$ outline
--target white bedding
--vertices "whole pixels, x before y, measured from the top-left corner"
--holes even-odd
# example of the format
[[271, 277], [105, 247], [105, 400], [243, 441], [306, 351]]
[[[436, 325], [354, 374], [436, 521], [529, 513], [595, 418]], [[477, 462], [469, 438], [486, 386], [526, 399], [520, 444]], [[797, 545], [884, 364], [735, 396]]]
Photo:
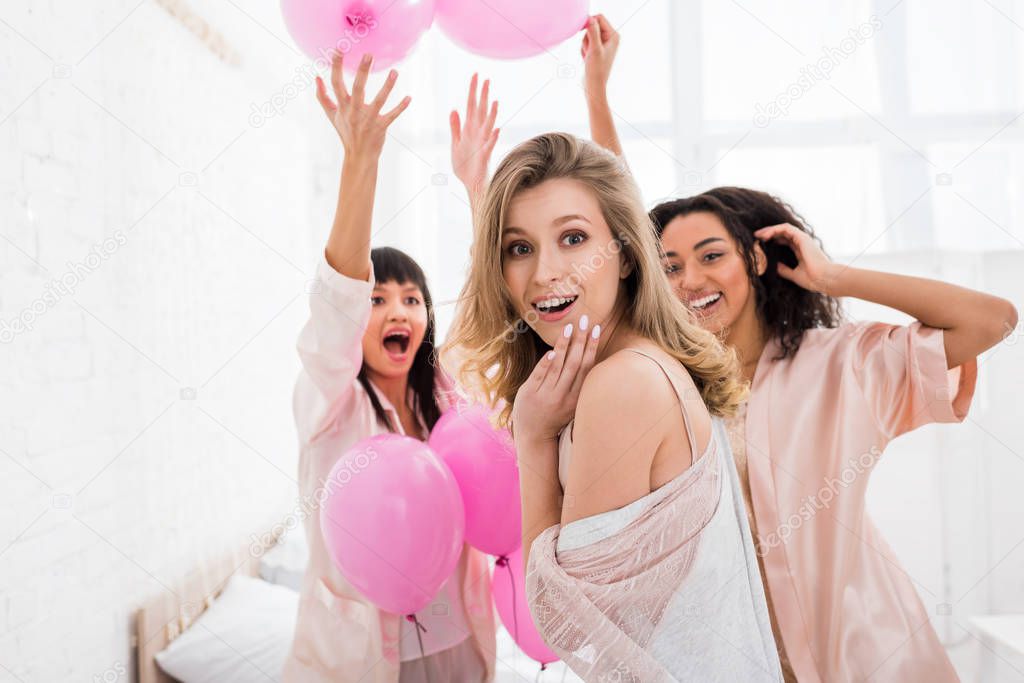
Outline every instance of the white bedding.
[[160, 668], [183, 683], [264, 683], [280, 680], [284, 662], [290, 648], [297, 613], [298, 593], [287, 587], [274, 585], [255, 577], [234, 575], [213, 604], [182, 634], [154, 657]]

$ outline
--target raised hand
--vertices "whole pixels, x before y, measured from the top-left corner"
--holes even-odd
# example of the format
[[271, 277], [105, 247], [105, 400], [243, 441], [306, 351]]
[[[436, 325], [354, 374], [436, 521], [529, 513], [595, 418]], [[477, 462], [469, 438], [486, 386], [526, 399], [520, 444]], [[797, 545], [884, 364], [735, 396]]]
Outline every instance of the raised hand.
[[607, 85], [619, 43], [619, 35], [604, 16], [600, 14], [590, 17], [581, 46], [581, 52], [584, 63], [584, 90], [586, 98], [592, 141], [621, 157], [623, 152], [608, 99]]
[[782, 224], [763, 228], [754, 232], [755, 238], [765, 241], [773, 241], [791, 248], [798, 260], [796, 268], [791, 268], [779, 261], [777, 270], [780, 276], [795, 283], [806, 290], [830, 294], [829, 288], [835, 279], [836, 269], [841, 267], [833, 263], [810, 235], [790, 224]]
[[335, 51], [332, 60], [331, 81], [336, 103], [330, 97], [321, 78], [317, 77], [317, 98], [328, 118], [337, 131], [344, 147], [346, 158], [352, 157], [374, 159], [379, 158], [386, 136], [387, 129], [409, 105], [411, 98], [406, 96], [393, 108], [385, 113], [380, 113], [395, 84], [398, 74], [394, 69], [390, 71], [383, 86], [371, 102], [365, 102], [365, 88], [372, 61], [372, 56], [364, 55], [354, 80], [351, 93], [347, 90], [342, 69], [344, 56]]
[[458, 111], [453, 110], [450, 116], [451, 138], [451, 157], [453, 169], [456, 175], [466, 188], [472, 201], [482, 193], [486, 183], [490, 156], [497, 141], [500, 131], [495, 125], [498, 108], [497, 100], [489, 104], [489, 80], [485, 80], [478, 99], [477, 94], [478, 77], [475, 73], [471, 79], [466, 108], [465, 121], [461, 120]]
[[600, 92], [604, 90], [608, 81], [620, 41], [619, 34], [602, 14], [590, 17], [582, 42], [581, 53], [584, 61], [585, 85], [588, 94], [592, 92]]

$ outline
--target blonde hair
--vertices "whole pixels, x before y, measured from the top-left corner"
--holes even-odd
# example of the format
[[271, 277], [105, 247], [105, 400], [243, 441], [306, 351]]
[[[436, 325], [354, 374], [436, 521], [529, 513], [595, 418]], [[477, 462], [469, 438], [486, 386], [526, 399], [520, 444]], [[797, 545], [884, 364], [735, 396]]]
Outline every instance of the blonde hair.
[[619, 158], [592, 143], [564, 133], [549, 133], [532, 138], [513, 149], [498, 166], [475, 216], [469, 275], [460, 296], [460, 306], [439, 357], [461, 386], [475, 398], [492, 406], [504, 401], [497, 423], [508, 427], [514, 396], [549, 346], [519, 316], [503, 278], [501, 238], [510, 204], [517, 193], [551, 179], [566, 178], [581, 182], [595, 194], [614, 239], [614, 247], [632, 267], [621, 283], [627, 304], [623, 320], [640, 335], [656, 343], [687, 369], [712, 415], [731, 416], [746, 395], [746, 384], [739, 379], [737, 356], [714, 335], [699, 326], [688, 308], [675, 296], [662, 270], [656, 235], [631, 174]]

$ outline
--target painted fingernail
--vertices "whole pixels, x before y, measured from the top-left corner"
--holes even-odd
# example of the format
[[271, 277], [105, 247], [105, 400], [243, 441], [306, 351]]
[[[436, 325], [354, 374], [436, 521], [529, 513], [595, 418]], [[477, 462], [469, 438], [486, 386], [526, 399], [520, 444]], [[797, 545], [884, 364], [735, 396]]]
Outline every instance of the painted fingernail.
[[563, 336], [567, 338], [571, 336], [572, 334], [573, 326], [571, 322], [564, 327], [563, 332]]
[[580, 331], [586, 331], [589, 322], [587, 314], [583, 314], [579, 321]]
[[552, 360], [555, 356], [555, 351], [551, 350], [552, 351], [547, 352], [546, 356], [547, 360]]
[[593, 329], [592, 332], [592, 336], [593, 340], [598, 338], [600, 334], [601, 328], [600, 324], [596, 324]]

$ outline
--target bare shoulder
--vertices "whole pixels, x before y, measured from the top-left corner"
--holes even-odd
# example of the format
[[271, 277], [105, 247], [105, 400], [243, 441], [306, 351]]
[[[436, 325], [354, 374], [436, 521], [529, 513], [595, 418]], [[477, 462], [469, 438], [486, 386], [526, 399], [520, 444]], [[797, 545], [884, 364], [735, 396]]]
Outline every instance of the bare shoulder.
[[637, 353], [619, 351], [594, 366], [584, 380], [576, 408], [572, 450], [563, 506], [562, 524], [627, 505], [649, 493], [653, 463], [660, 446], [679, 425], [674, 421], [680, 416], [677, 396], [658, 364]]
[[[587, 375], [581, 388], [577, 406], [577, 422], [581, 420], [603, 428], [611, 428], [629, 419], [663, 413], [678, 403], [674, 390], [666, 379], [663, 370], [648, 358], [633, 352], [622, 350], [615, 353], [594, 366]], [[680, 365], [681, 375], [688, 375]]]
[[[685, 432], [691, 429], [698, 444], [705, 444], [710, 437], [711, 417], [700, 391], [685, 366], [663, 349], [653, 346], [639, 349], [660, 362], [654, 362], [650, 357], [625, 350], [613, 354], [592, 369], [582, 385], [576, 411], [576, 425], [584, 425], [590, 432], [593, 439], [621, 444], [632, 439], [640, 439], [639, 432], [645, 431], [645, 442], [656, 436], [654, 443], [682, 440], [681, 448], [688, 448]], [[684, 423], [682, 412], [687, 413], [690, 423], [688, 428]]]

